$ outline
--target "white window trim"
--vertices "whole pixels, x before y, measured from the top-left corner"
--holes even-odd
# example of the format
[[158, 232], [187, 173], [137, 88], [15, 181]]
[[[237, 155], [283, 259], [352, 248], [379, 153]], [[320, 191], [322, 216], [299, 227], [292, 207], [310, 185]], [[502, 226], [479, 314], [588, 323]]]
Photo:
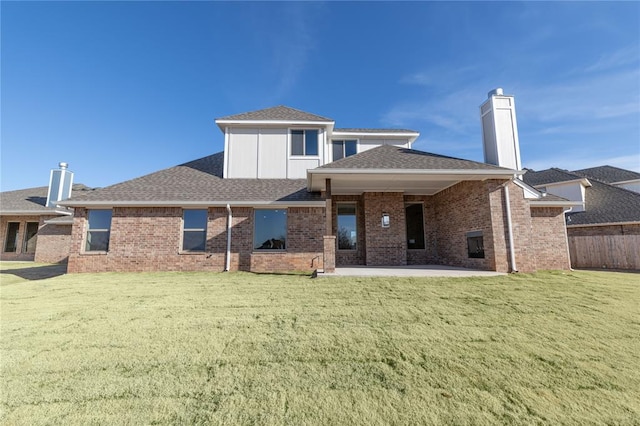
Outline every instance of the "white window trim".
[[[287, 136], [288, 140], [288, 150], [287, 154], [289, 159], [321, 159], [321, 139], [323, 132], [323, 128], [303, 127], [289, 127]], [[318, 155], [296, 155], [292, 154], [292, 131], [295, 130], [305, 131], [310, 130], [316, 130], [318, 133]], [[305, 139], [303, 145], [303, 150], [307, 151], [306, 150], [306, 134], [303, 135]]]
[[345, 151], [344, 142], [349, 141], [355, 141], [356, 143], [356, 154], [353, 155], [359, 154], [360, 150], [360, 138], [332, 138], [329, 145], [330, 149], [331, 161], [337, 161], [333, 156], [333, 146], [334, 142], [343, 142], [343, 156], [341, 159], [344, 158], [348, 158], [344, 156], [345, 155]]
[[[179, 254], [190, 254], [201, 255], [207, 253], [207, 233], [209, 218], [209, 213], [208, 208], [201, 208], [197, 209], [182, 209], [181, 221], [181, 225], [179, 247]], [[203, 250], [188, 250], [184, 249], [184, 235], [185, 231], [204, 231], [205, 235], [205, 246]], [[189, 210], [204, 210], [206, 213], [206, 220], [204, 228], [185, 228], [184, 223], [184, 212]]]
[[[107, 254], [110, 250], [87, 250], [87, 240], [90, 232], [105, 232], [109, 233], [109, 246], [111, 246], [111, 239], [110, 232], [112, 227], [113, 219], [113, 209], [86, 209], [86, 217], [83, 242], [82, 245], [82, 250], [81, 254], [94, 255], [102, 255]], [[111, 219], [109, 228], [90, 228], [89, 216], [91, 211], [96, 211], [99, 210], [106, 210], [111, 211]]]

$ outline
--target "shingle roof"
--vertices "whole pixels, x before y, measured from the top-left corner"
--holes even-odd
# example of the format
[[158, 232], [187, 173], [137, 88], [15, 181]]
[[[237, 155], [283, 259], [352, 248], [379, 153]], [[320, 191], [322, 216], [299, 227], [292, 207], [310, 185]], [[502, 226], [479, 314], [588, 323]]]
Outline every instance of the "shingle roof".
[[589, 178], [599, 180], [606, 183], [611, 183], [622, 182], [632, 180], [640, 179], [640, 173], [607, 165], [602, 166], [584, 169], [574, 171], [573, 173]]
[[[589, 181], [593, 185], [585, 189], [585, 211], [581, 212], [567, 213], [567, 225], [580, 225], [629, 222], [640, 222], [640, 194], [593, 179]], [[529, 171], [523, 177], [524, 181], [530, 185], [541, 185], [579, 179], [583, 179], [580, 175], [558, 169], [550, 169], [537, 172]]]
[[[51, 213], [55, 214], [56, 210], [60, 211], [60, 208], [51, 208], [45, 207], [47, 198], [48, 186], [38, 187], [12, 191], [7, 191], [0, 193], [0, 211], [7, 213], [14, 211], [19, 212], [32, 212], [36, 214]], [[74, 184], [72, 188], [72, 196], [87, 191], [91, 191], [91, 189], [82, 184]]]
[[222, 179], [224, 152], [216, 154], [153, 173], [71, 198], [73, 205], [94, 202], [112, 202], [116, 203], [137, 202], [200, 202], [263, 202], [281, 201], [285, 202], [322, 201], [319, 193], [309, 193], [306, 188], [306, 179]]
[[417, 170], [421, 169], [444, 170], [509, 170], [507, 169], [484, 163], [450, 157], [391, 145], [383, 145], [339, 160], [319, 167], [318, 169], [398, 169]]
[[264, 121], [309, 121], [332, 122], [335, 120], [324, 117], [289, 107], [281, 105], [274, 107], [239, 114], [231, 115], [219, 118], [215, 121], [251, 121], [255, 120]]
[[582, 176], [577, 175], [567, 171], [556, 168], [545, 169], [547, 170], [538, 171], [528, 170], [523, 176], [523, 181], [532, 186], [536, 186], [554, 183], [564, 182], [582, 179]]
[[633, 222], [640, 222], [640, 194], [595, 180], [593, 179], [591, 187], [586, 188], [585, 199], [585, 212], [567, 213], [567, 225], [599, 224], [606, 223]]

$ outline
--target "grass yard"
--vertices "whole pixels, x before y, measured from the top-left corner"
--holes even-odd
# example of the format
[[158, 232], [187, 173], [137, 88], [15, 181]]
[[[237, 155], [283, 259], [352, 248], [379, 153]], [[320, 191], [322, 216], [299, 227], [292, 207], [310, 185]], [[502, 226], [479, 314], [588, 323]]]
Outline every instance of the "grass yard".
[[258, 424], [262, 425], [513, 424], [640, 424], [640, 274], [607, 272], [554, 272], [483, 278], [328, 278], [312, 280], [305, 276], [234, 273], [116, 273], [61, 275], [41, 280], [32, 264], [2, 264], [1, 269], [1, 424]]

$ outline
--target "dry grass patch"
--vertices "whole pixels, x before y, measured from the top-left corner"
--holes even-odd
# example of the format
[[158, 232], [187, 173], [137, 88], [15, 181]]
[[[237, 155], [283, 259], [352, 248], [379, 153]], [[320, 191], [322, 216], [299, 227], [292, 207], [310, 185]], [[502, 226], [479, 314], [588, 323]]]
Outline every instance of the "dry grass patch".
[[638, 424], [640, 417], [640, 315], [640, 274], [577, 272], [478, 278], [337, 278], [312, 280], [304, 276], [193, 273], [95, 274], [62, 275], [43, 280], [19, 277], [23, 264], [3, 264], [1, 276], [1, 325], [2, 421], [7, 424], [404, 424]]

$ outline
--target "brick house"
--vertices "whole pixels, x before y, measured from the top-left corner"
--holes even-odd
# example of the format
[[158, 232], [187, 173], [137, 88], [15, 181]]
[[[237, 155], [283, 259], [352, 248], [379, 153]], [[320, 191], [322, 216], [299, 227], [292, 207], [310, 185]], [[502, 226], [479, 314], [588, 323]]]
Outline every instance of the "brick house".
[[640, 173], [608, 166], [601, 166], [588, 169], [569, 171], [555, 168], [539, 171], [528, 171], [524, 176], [524, 181], [541, 191], [568, 199], [578, 203], [566, 216], [566, 222], [572, 267], [582, 268], [640, 269]]
[[[73, 221], [73, 210], [57, 205], [57, 202], [67, 198], [67, 196], [49, 199], [51, 193], [50, 186], [38, 187], [0, 193], [0, 240], [3, 244], [0, 253], [0, 260], [17, 261], [33, 261], [47, 263], [55, 263], [66, 262], [68, 258], [71, 239], [71, 232]], [[76, 193], [88, 190], [86, 186], [79, 184], [70, 186]], [[56, 171], [62, 173], [62, 170]]]
[[60, 204], [74, 209], [68, 272], [118, 271], [199, 270], [209, 271], [244, 270], [257, 272], [331, 270], [344, 265], [399, 265], [440, 264], [506, 272], [545, 269], [566, 269], [570, 268], [563, 209], [574, 204], [559, 197], [545, 196], [519, 179], [520, 169], [513, 98], [494, 90], [482, 107], [486, 164], [410, 149], [419, 133], [401, 129], [336, 128], [332, 119], [283, 106], [223, 117], [215, 121], [224, 135], [224, 151], [115, 185], [74, 196]]

